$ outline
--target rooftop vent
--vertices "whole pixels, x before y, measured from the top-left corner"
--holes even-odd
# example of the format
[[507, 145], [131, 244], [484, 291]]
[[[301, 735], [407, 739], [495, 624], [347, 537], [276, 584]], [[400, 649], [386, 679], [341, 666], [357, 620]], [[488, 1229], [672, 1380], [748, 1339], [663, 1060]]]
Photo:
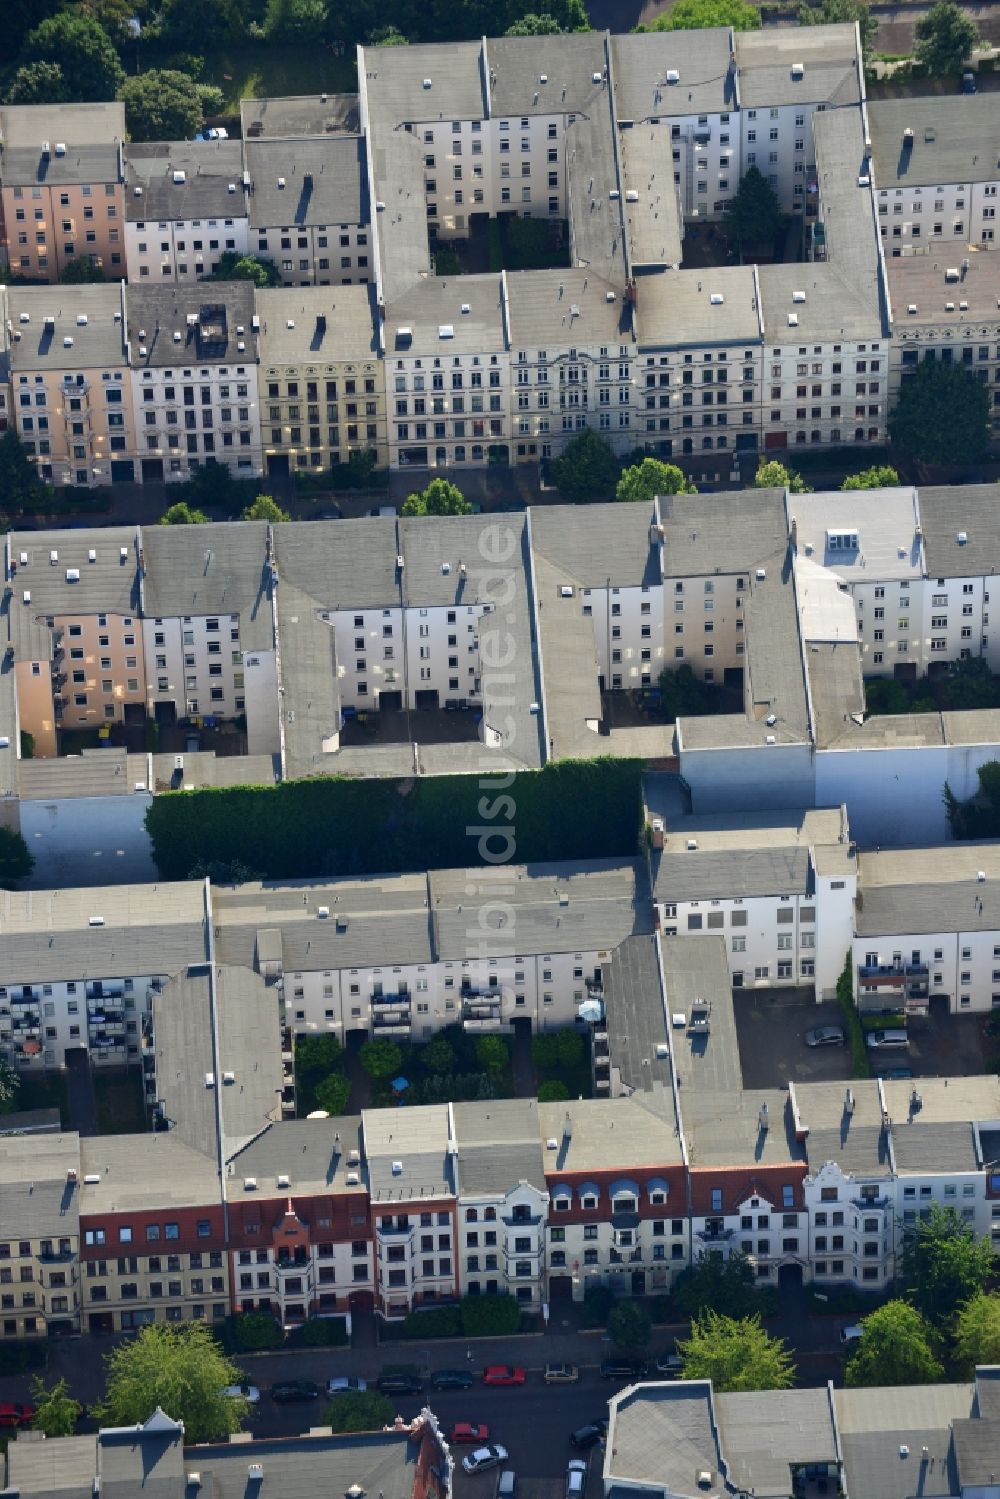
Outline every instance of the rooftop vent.
[[19, 316], [19, 323], [26, 324], [30, 322], [30, 314], [26, 312], [21, 312]]
[[914, 141], [914, 133], [912, 128], [908, 127], [903, 130], [902, 145], [904, 150], [911, 149]]
[[67, 568], [65, 575], [66, 582], [71, 583], [79, 581], [80, 577], [80, 571], [76, 568]]
[[295, 328], [295, 324], [294, 319], [286, 319], [286, 328], [290, 330]]
[[766, 744], [771, 745], [776, 744], [776, 736], [771, 734], [767, 734], [765, 738]]
[[223, 1071], [223, 1084], [231, 1086], [235, 1084], [236, 1079], [236, 1075], [234, 1071]]
[[[198, 314], [193, 312], [186, 315], [186, 325], [190, 327], [196, 326], [198, 322]], [[144, 331], [140, 329], [140, 337], [145, 337]]]
[[791, 65], [791, 77], [794, 79], [801, 79], [804, 75], [804, 64], [800, 62], [796, 62]]
[[955, 310], [955, 306], [954, 302], [945, 302], [945, 312], [952, 312]]
[[560, 595], [564, 598], [571, 598], [574, 594], [574, 588], [570, 585], [562, 585], [560, 588]]
[[428, 89], [429, 90], [432, 86], [432, 79], [428, 77], [423, 79], [422, 85], [424, 89]]
[[551, 1137], [546, 1140], [546, 1148], [553, 1151], [558, 1149], [558, 1139], [554, 1137]]
[[592, 75], [592, 82], [595, 84], [599, 84], [602, 80], [602, 75], [600, 71], [595, 71]]
[[179, 330], [175, 330], [173, 334], [173, 341], [176, 343], [180, 343], [182, 340], [182, 335]]
[[787, 319], [788, 326], [793, 327], [798, 326], [799, 319], [797, 313], [789, 313]]
[[88, 315], [85, 313], [78, 313], [76, 320], [77, 326], [86, 326], [88, 323]]
[[710, 294], [710, 305], [724, 305], [724, 294], [720, 292], [715, 292]]
[[228, 192], [235, 195], [236, 189], [236, 183], [230, 182], [227, 188]]
[[63, 345], [65, 348], [69, 348], [73, 346], [74, 340], [72, 336], [66, 335], [63, 339]]
[[89, 1185], [99, 1185], [102, 1179], [101, 1175], [97, 1173], [91, 1173], [84, 1176], [84, 1184]]
[[977, 882], [982, 883], [986, 881], [986, 872], [980, 869], [977, 873]]
[[956, 542], [963, 547], [968, 542], [968, 533], [964, 531], [959, 531], [956, 535]]
[[58, 562], [58, 550], [52, 549], [50, 552], [50, 565], [56, 565]]
[[448, 575], [451, 570], [451, 563], [446, 561], [441, 563], [441, 571], [443, 575]]
[[766, 569], [763, 567], [758, 567], [755, 572], [756, 579], [759, 581], [765, 580], [766, 576]]
[[616, 201], [620, 199], [620, 193], [618, 189], [611, 189], [609, 192], [609, 200]]
[[666, 82], [672, 85], [678, 83], [680, 79], [680, 75], [679, 70], [671, 68], [666, 71]]
[[359, 1175], [355, 1170], [347, 1173], [345, 1178], [346, 1184], [354, 1186], [359, 1185]]
[[402, 1175], [403, 1171], [403, 1164], [401, 1160], [394, 1160], [391, 1165], [391, 1172], [394, 1177], [398, 1177]]
[[93, 928], [105, 926], [105, 918], [101, 915], [94, 915], [89, 918], [89, 926]]
[[911, 303], [907, 305], [907, 311], [909, 315], [915, 315], [918, 310], [917, 304]]
[[438, 335], [440, 339], [450, 339], [454, 337], [454, 329], [453, 325], [447, 324], [441, 324], [438, 329]]
[[29, 605], [31, 601], [31, 595], [30, 590], [23, 590], [23, 602], [25, 605]]
[[317, 916], [321, 919], [328, 919], [330, 912], [328, 906], [319, 906], [317, 910]]
[[172, 174], [172, 179], [175, 185], [183, 184], [186, 180], [186, 172], [182, 169], [175, 169]]
[[686, 845], [688, 851], [693, 851], [698, 849], [698, 843], [695, 838], [689, 838]]
[[67, 147], [64, 142], [56, 142], [55, 147], [55, 154], [59, 156], [66, 155]]
[[626, 201], [634, 203], [638, 201], [639, 197], [638, 191], [634, 189], [630, 189], [626, 191]]
[[945, 273], [945, 278], [946, 282], [958, 282], [960, 279], [960, 270], [956, 267], [947, 267]]
[[773, 714], [766, 715], [765, 722], [767, 726], [772, 727], [777, 723], [777, 715]]
[[290, 1185], [290, 1177], [284, 1173], [278, 1173], [276, 1180], [276, 1185], [280, 1188], [288, 1188]]
[[244, 1178], [244, 1190], [249, 1191], [254, 1191], [257, 1187], [257, 1181], [256, 1177], [251, 1176]]
[[278, 177], [277, 182], [277, 187], [283, 190], [286, 185], [286, 179], [283, 177]]
[[135, 186], [133, 192], [135, 197], [141, 197], [143, 194], [143, 188], [140, 186]]
[[263, 1466], [259, 1463], [250, 1463], [247, 1470], [248, 1480], [252, 1482], [259, 1482], [263, 1480], [264, 1473]]
[[614, 303], [616, 299], [616, 295], [614, 291], [609, 290], [606, 294], [606, 303]]
[[97, 554], [95, 549], [88, 549], [88, 561], [91, 563], [96, 563], [97, 558]]
[[548, 80], [548, 75], [543, 73], [539, 75], [539, 83], [543, 85], [547, 84]]
[[806, 294], [804, 290], [793, 290], [792, 299], [793, 303], [800, 304], [806, 302]]
[[210, 1071], [205, 1073], [204, 1078], [206, 1089], [212, 1089], [215, 1085], [215, 1074]]

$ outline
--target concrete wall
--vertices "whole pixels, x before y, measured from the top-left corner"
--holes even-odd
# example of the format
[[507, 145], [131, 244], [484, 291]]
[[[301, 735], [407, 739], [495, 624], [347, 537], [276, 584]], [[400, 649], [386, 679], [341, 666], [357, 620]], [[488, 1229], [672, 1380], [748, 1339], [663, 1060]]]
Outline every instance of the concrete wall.
[[722, 812], [753, 808], [764, 810], [834, 804], [847, 798], [828, 794], [818, 800], [812, 754], [809, 745], [773, 745], [682, 751], [679, 771], [691, 790], [693, 812]]
[[815, 806], [847, 804], [850, 825], [863, 847], [927, 845], [948, 840], [950, 835], [942, 797], [945, 780], [959, 800], [967, 800], [978, 788], [978, 766], [998, 756], [997, 745], [971, 746], [926, 746], [918, 748], [824, 751], [816, 754]]
[[153, 799], [149, 793], [132, 793], [118, 796], [20, 802], [21, 832], [36, 862], [29, 884], [36, 888], [97, 885], [155, 880], [157, 873], [143, 819]]

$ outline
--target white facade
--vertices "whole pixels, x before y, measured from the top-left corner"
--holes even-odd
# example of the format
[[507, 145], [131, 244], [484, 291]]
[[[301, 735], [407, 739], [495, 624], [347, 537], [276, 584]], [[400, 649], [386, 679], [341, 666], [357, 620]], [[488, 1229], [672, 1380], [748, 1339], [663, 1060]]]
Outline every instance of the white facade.
[[823, 946], [823, 971], [817, 975], [818, 905], [816, 894], [692, 901], [662, 902], [659, 907], [664, 935], [693, 935], [703, 932], [725, 936], [733, 987], [768, 987], [776, 985], [816, 985], [818, 997], [834, 986], [843, 962], [844, 945], [841, 941], [839, 963], [833, 962], [839, 933], [849, 937], [852, 893], [848, 893], [846, 888], [835, 893], [840, 899], [822, 914], [830, 919], [830, 941]]
[[489, 119], [417, 122], [410, 127], [423, 148], [424, 190], [428, 207], [428, 220], [442, 240], [467, 237], [471, 215], [517, 212], [520, 216], [566, 218], [565, 115], [534, 115]]
[[764, 351], [765, 375], [764, 397], [768, 435], [764, 442], [769, 451], [776, 448], [884, 441], [889, 393], [889, 342], [825, 342], [804, 344], [786, 342]]
[[758, 169], [778, 196], [783, 213], [803, 213], [807, 182], [815, 176], [815, 151], [813, 143], [812, 115], [822, 104], [802, 103], [775, 107], [742, 109], [739, 124], [742, 141], [742, 174], [752, 166]]
[[167, 482], [186, 482], [195, 468], [211, 460], [225, 464], [235, 478], [261, 475], [263, 468], [256, 364], [231, 366], [211, 365], [187, 369], [175, 368], [133, 369], [131, 374], [136, 425], [136, 452], [144, 478], [149, 472], [144, 466], [152, 461], [162, 465], [162, 472], [149, 477], [161, 477]]
[[130, 281], [148, 280], [152, 285], [175, 281], [195, 281], [216, 271], [222, 254], [245, 255], [248, 251], [248, 221], [242, 185], [236, 181], [230, 214], [206, 218], [162, 221], [130, 220], [125, 231], [127, 276]]
[[635, 347], [631, 343], [519, 350], [512, 355], [510, 397], [517, 459], [528, 461], [557, 454], [575, 434], [587, 427], [597, 429], [617, 452], [628, 452], [636, 445], [636, 394], [633, 382]]
[[459, 1248], [462, 1295], [507, 1294], [515, 1297], [521, 1305], [538, 1311], [547, 1298], [545, 1289], [548, 1194], [527, 1182], [513, 1183], [506, 1193], [460, 1194], [458, 1201]]
[[274, 263], [280, 272], [283, 286], [335, 286], [367, 283], [372, 277], [371, 225], [358, 223], [298, 224], [287, 226], [258, 226], [247, 231], [250, 252]]
[[232, 719], [245, 711], [244, 654], [240, 646], [239, 614], [221, 616], [149, 619], [145, 622], [144, 643], [150, 716], [154, 716], [156, 703], [168, 701], [176, 704], [179, 717], [209, 715]]
[[443, 355], [426, 352], [408, 355], [385, 360], [386, 393], [390, 467], [439, 467], [486, 464], [492, 449], [509, 449], [511, 437], [510, 353]]
[[931, 934], [891, 933], [883, 937], [853, 936], [851, 949], [856, 1001], [862, 1010], [888, 1007], [912, 1008], [923, 996], [947, 996], [951, 1013], [987, 1012], [1000, 1008], [1000, 930], [996, 931], [954, 931]]
[[0, 1047], [18, 1070], [48, 1070], [65, 1068], [67, 1051], [82, 1048], [88, 1052], [92, 1066], [111, 1065], [120, 1067], [138, 1058], [143, 1028], [151, 1012], [152, 997], [169, 976], [148, 974], [54, 979], [50, 982], [16, 982], [9, 977], [0, 988]]
[[984, 182], [881, 188], [877, 194], [880, 233], [886, 255], [890, 257], [912, 254], [931, 254], [948, 249], [961, 256], [970, 244], [985, 249], [996, 247], [999, 228], [996, 219], [1000, 181], [999, 177], [994, 181]]
[[879, 1174], [850, 1173], [835, 1162], [827, 1162], [804, 1178], [803, 1188], [808, 1238], [804, 1246], [810, 1275], [814, 1281], [846, 1281], [874, 1293], [885, 1289], [895, 1276], [897, 1240], [895, 1191], [892, 1179]]

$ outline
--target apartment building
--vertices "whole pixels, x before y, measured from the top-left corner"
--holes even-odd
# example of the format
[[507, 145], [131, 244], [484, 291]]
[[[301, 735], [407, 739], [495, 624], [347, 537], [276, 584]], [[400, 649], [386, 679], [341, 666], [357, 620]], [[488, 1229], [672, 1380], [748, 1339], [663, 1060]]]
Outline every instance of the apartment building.
[[386, 358], [387, 403], [392, 402], [388, 425], [390, 466], [439, 467], [509, 461], [511, 437], [511, 390], [510, 347], [505, 324], [502, 277], [489, 275], [423, 280], [396, 300], [385, 316], [383, 336]]
[[29, 1132], [0, 1138], [0, 1211], [2, 1215], [4, 1240], [0, 1242], [0, 1340], [39, 1338], [81, 1331], [81, 1289], [79, 1203], [80, 1195], [80, 1141], [76, 1134]]
[[8, 293], [11, 398], [17, 432], [41, 478], [52, 483], [91, 488], [111, 480], [133, 478], [132, 450], [134, 426], [124, 327], [123, 286], [110, 284], [70, 287], [13, 286]]
[[620, 1295], [645, 1295], [668, 1289], [677, 1273], [691, 1261], [683, 1160], [669, 1090], [658, 1089], [628, 1098], [538, 1105], [539, 1121], [545, 1147], [545, 1169], [549, 1200], [547, 1243], [549, 1298], [582, 1300], [589, 1286], [604, 1285]]
[[142, 633], [138, 592], [139, 534], [136, 528], [114, 527], [88, 535], [79, 531], [11, 532], [6, 541], [6, 573], [12, 600], [9, 627], [20, 729], [33, 736], [35, 754], [45, 758], [59, 753], [59, 731], [100, 728], [112, 724], [143, 722], [145, 690]]
[[248, 753], [277, 753], [277, 684], [268, 528], [265, 522], [242, 522], [194, 527], [149, 527], [144, 533], [141, 583], [148, 717], [163, 725], [188, 717], [205, 716], [231, 722], [245, 715]]
[[129, 283], [198, 280], [217, 271], [223, 254], [246, 255], [248, 247], [248, 215], [242, 141], [216, 140], [137, 144], [128, 146], [125, 167], [125, 230], [126, 270]]
[[366, 1110], [361, 1119], [368, 1172], [371, 1218], [374, 1236], [376, 1310], [387, 1319], [402, 1317], [418, 1305], [460, 1295], [455, 1158], [450, 1105], [435, 1105], [408, 1112], [404, 1122], [396, 1110]]
[[1000, 172], [994, 153], [983, 151], [981, 142], [991, 129], [989, 96], [962, 96], [956, 99], [932, 98], [887, 99], [868, 103], [867, 114], [872, 145], [871, 164], [878, 200], [879, 231], [889, 258], [945, 253], [967, 253], [968, 248], [993, 248]]
[[1000, 913], [994, 909], [992, 886], [1000, 871], [995, 843], [957, 843], [902, 853], [889, 849], [858, 854], [858, 901], [851, 947], [856, 1001], [860, 1009], [896, 1008], [916, 1015], [926, 1011], [930, 997], [946, 998], [951, 1013], [987, 1012], [1000, 1007]]
[[11, 270], [28, 279], [56, 282], [74, 260], [89, 256], [111, 279], [125, 274], [125, 222], [123, 180], [124, 107], [120, 102], [27, 106], [5, 106], [0, 117], [0, 192], [5, 246]]
[[195, 882], [172, 885], [100, 887], [48, 892], [7, 892], [2, 895], [4, 984], [0, 987], [0, 1045], [7, 1060], [20, 1071], [65, 1068], [68, 1052], [83, 1048], [93, 1066], [139, 1063], [142, 1034], [156, 993], [184, 965], [205, 960], [205, 889]]
[[259, 330], [251, 284], [231, 281], [203, 289], [193, 286], [139, 286], [127, 292], [127, 337], [135, 418], [136, 478], [180, 482], [209, 460], [225, 464], [234, 476], [249, 477], [262, 473], [257, 377]]
[[455, 1162], [460, 1240], [456, 1243], [463, 1295], [508, 1294], [523, 1306], [538, 1311], [548, 1301], [546, 1227], [549, 1205], [536, 1100], [493, 1100], [488, 1110], [479, 1105], [459, 1103], [452, 1106], [456, 1148]]
[[249, 247], [254, 254], [275, 264], [286, 286], [334, 286], [366, 283], [372, 279], [370, 238], [371, 230], [364, 143], [358, 136], [340, 135], [322, 139], [252, 139], [244, 145], [249, 192]]
[[723, 934], [733, 988], [768, 987], [777, 984], [814, 986], [817, 998], [833, 997], [842, 968], [845, 945], [850, 940], [857, 883], [857, 868], [844, 807], [795, 813], [695, 815], [672, 820], [668, 831], [656, 837], [663, 847], [654, 851], [654, 896], [660, 928], [666, 937], [689, 934]]
[[592, 861], [549, 865], [538, 871], [525, 866], [505, 866], [499, 878], [475, 869], [293, 885], [250, 884], [213, 892], [216, 950], [224, 962], [257, 968], [267, 979], [283, 981], [286, 1026], [293, 1035], [332, 1032], [344, 1043], [352, 1031], [424, 1041], [447, 1025], [460, 1024], [471, 1034], [510, 1033], [515, 1021], [528, 1021], [534, 1033], [575, 1023], [582, 1008], [603, 993], [602, 966], [620, 943], [651, 928], [644, 897], [644, 879], [637, 864]]
[[221, 1323], [230, 1312], [225, 1222], [216, 1161], [169, 1132], [136, 1136], [100, 1136], [80, 1141], [82, 1184], [80, 1188], [81, 1326], [93, 1335], [125, 1331], [156, 1321]]
[[326, 469], [348, 461], [352, 452], [373, 451], [379, 468], [388, 464], [388, 437], [384, 375], [380, 359], [377, 311], [373, 286], [339, 286], [335, 295], [317, 288], [257, 291], [256, 307], [261, 326], [260, 341], [261, 422], [266, 474], [280, 476], [296, 469]]

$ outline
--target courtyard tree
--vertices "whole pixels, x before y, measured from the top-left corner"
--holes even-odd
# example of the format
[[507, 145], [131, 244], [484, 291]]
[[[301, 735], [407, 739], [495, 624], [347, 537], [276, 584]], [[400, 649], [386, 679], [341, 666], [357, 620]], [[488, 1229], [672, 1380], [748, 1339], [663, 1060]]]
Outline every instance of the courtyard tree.
[[227, 251], [220, 256], [215, 271], [209, 276], [202, 279], [209, 281], [220, 281], [243, 280], [252, 282], [257, 287], [264, 288], [277, 286], [280, 282], [280, 273], [272, 262], [250, 254], [241, 255], [237, 252]]
[[203, 124], [202, 102], [195, 81], [184, 73], [174, 69], [152, 70], [127, 79], [120, 90], [119, 96], [125, 107], [126, 127], [131, 141], [153, 142], [191, 139]]
[[968, 13], [950, 0], [939, 0], [928, 11], [917, 19], [915, 31], [916, 40], [915, 53], [918, 62], [922, 63], [933, 77], [959, 73], [981, 39], [978, 28]]
[[103, 1424], [114, 1426], [134, 1426], [145, 1422], [158, 1406], [185, 1427], [185, 1441], [198, 1444], [240, 1430], [248, 1407], [245, 1398], [226, 1396], [225, 1389], [240, 1382], [244, 1373], [226, 1358], [207, 1325], [196, 1321], [179, 1325], [157, 1322], [142, 1327], [134, 1339], [115, 1348], [106, 1357], [107, 1380], [105, 1397], [94, 1410]]
[[75, 257], [67, 263], [61, 275], [61, 281], [65, 284], [89, 284], [105, 282], [105, 277], [102, 268], [93, 257], [86, 255]]
[[1000, 1295], [981, 1292], [972, 1297], [961, 1308], [956, 1319], [953, 1355], [966, 1377], [971, 1377], [977, 1366], [1000, 1364]]
[[159, 525], [175, 525], [208, 524], [208, 516], [201, 510], [190, 506], [182, 500], [170, 506], [160, 518]]
[[651, 503], [656, 496], [695, 492], [696, 487], [678, 466], [647, 456], [639, 463], [626, 468], [618, 481], [615, 497], [618, 501]]
[[395, 1416], [395, 1407], [388, 1397], [376, 1390], [358, 1391], [350, 1390], [335, 1396], [327, 1406], [324, 1421], [336, 1433], [379, 1432], [392, 1424]]
[[389, 1078], [401, 1068], [404, 1054], [398, 1044], [388, 1038], [380, 1037], [366, 1042], [359, 1050], [359, 1059], [362, 1066], [371, 1078], [378, 1080]]
[[343, 1114], [347, 1107], [351, 1089], [350, 1081], [344, 1074], [333, 1072], [315, 1085], [313, 1096], [318, 1107], [335, 1116]]
[[404, 516], [449, 515], [464, 515], [472, 513], [472, 505], [465, 498], [458, 486], [444, 478], [436, 477], [421, 491], [409, 494], [402, 505], [401, 512]]
[[786, 488], [793, 493], [808, 493], [812, 490], [805, 482], [800, 474], [788, 468], [779, 461], [761, 459], [753, 481], [753, 487], [762, 488]]
[[736, 1320], [710, 1309], [692, 1320], [690, 1337], [675, 1344], [682, 1359], [684, 1379], [711, 1380], [716, 1393], [789, 1389], [794, 1382], [795, 1369], [783, 1340], [770, 1337], [763, 1329], [758, 1315]]
[[63, 11], [44, 20], [26, 38], [19, 59], [22, 65], [37, 63], [54, 64], [60, 69], [64, 88], [63, 99], [89, 102], [114, 100], [125, 78], [125, 73], [114, 46], [107, 33], [97, 21], [79, 12]]
[[254, 501], [243, 510], [241, 518], [246, 521], [264, 520], [274, 524], [288, 522], [291, 518], [290, 514], [282, 509], [270, 495], [258, 495]]
[[620, 465], [609, 443], [596, 432], [587, 427], [568, 442], [562, 453], [550, 463], [550, 476], [564, 500], [575, 501], [610, 498], [619, 477]]
[[750, 166], [741, 179], [737, 192], [729, 202], [726, 211], [726, 226], [739, 245], [741, 256], [745, 246], [772, 245], [783, 221], [779, 199], [767, 180], [756, 166]]
[[943, 1367], [933, 1351], [933, 1330], [916, 1308], [901, 1300], [893, 1300], [867, 1315], [861, 1325], [862, 1331], [858, 1346], [846, 1364], [845, 1383], [852, 1387], [873, 1387], [933, 1383], [943, 1378]]
[[633, 1300], [624, 1300], [617, 1303], [610, 1312], [607, 1324], [608, 1332], [617, 1349], [630, 1352], [644, 1348], [649, 1340], [651, 1325], [649, 1313], [641, 1303]]
[[547, 13], [538, 13], [528, 12], [510, 26], [504, 34], [509, 37], [534, 36], [560, 34], [563, 28], [555, 18]]
[[752, 1263], [745, 1254], [735, 1253], [727, 1258], [711, 1253], [701, 1253], [694, 1264], [681, 1272], [674, 1286], [674, 1298], [678, 1311], [685, 1316], [694, 1317], [709, 1309], [715, 1310], [730, 1318], [740, 1318], [752, 1315], [758, 1304], [758, 1291]]
[[6, 1058], [0, 1058], [0, 1114], [9, 1113], [14, 1111], [20, 1084], [20, 1078], [16, 1070]]
[[921, 462], [932, 464], [967, 464], [980, 460], [985, 454], [989, 439], [990, 396], [986, 386], [961, 365], [926, 358], [902, 382], [897, 403], [890, 415], [888, 424], [890, 439], [903, 453]]
[[657, 31], [688, 29], [697, 30], [719, 27], [729, 27], [737, 31], [748, 31], [761, 28], [761, 19], [758, 7], [743, 0], [677, 0], [676, 4], [668, 11], [658, 16], [650, 29]]
[[35, 861], [21, 833], [4, 827], [0, 827], [0, 889], [14, 889], [19, 881], [27, 877], [33, 870]]
[[53, 1386], [46, 1386], [44, 1379], [35, 1375], [31, 1382], [32, 1399], [34, 1406], [32, 1429], [43, 1433], [46, 1438], [71, 1436], [75, 1433], [77, 1420], [82, 1410], [81, 1404], [71, 1396], [66, 1379], [61, 1377]]
[[842, 491], [864, 490], [899, 486], [900, 478], [896, 469], [888, 464], [870, 467], [845, 478], [841, 486]]

